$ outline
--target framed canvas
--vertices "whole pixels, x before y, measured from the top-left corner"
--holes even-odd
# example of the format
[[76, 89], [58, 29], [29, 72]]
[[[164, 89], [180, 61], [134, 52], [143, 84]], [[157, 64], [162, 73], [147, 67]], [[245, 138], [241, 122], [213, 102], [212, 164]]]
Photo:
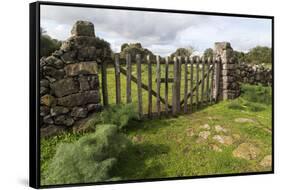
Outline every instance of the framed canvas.
[[274, 21], [274, 17], [270, 16], [176, 10], [49, 2], [35, 2], [30, 4], [30, 187], [39, 188], [168, 180], [262, 174], [274, 173]]

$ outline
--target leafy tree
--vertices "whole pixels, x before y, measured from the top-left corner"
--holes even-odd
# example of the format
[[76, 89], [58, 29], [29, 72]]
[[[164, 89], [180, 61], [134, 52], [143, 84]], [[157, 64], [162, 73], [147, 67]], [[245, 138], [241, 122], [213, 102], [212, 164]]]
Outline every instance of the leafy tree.
[[271, 63], [272, 55], [272, 49], [268, 47], [262, 46], [256, 46], [256, 47], [252, 49], [247, 53], [247, 57], [246, 60], [251, 63], [259, 64], [264, 63]]
[[213, 56], [214, 53], [212, 48], [209, 48], [205, 50], [203, 54], [203, 55], [205, 59], [210, 58], [211, 58], [212, 60]]
[[56, 39], [51, 38], [43, 28], [40, 28], [40, 57], [52, 55], [50, 54], [54, 52], [54, 51], [59, 49], [61, 45], [61, 41], [60, 41]]
[[178, 48], [175, 52], [170, 55], [172, 59], [173, 58], [176, 56], [181, 56], [185, 57], [185, 56], [189, 57], [194, 52], [194, 48], [193, 47], [190, 47], [186, 48]]

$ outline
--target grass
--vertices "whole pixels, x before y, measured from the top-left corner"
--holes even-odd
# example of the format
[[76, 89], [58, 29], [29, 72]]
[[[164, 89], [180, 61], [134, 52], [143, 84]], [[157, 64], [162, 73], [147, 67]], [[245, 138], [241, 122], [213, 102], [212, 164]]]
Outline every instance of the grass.
[[[258, 163], [267, 155], [272, 154], [271, 146], [272, 139], [271, 128], [272, 124], [271, 87], [264, 87], [247, 85], [243, 85], [242, 94], [238, 99], [226, 101], [222, 101], [218, 103], [198, 110], [192, 114], [180, 115], [174, 118], [163, 118], [151, 120], [132, 120], [125, 126], [124, 131], [127, 136], [133, 141], [133, 145], [125, 153], [121, 154], [119, 161], [117, 165], [112, 172], [114, 176], [120, 176], [123, 180], [134, 179], [164, 178], [168, 177], [191, 176], [218, 174], [223, 174], [265, 171], [271, 170], [271, 168], [263, 168]], [[48, 166], [59, 142], [72, 142], [84, 135], [80, 133], [68, 133], [57, 136], [41, 140], [41, 166], [42, 178], [44, 178], [44, 172]], [[232, 156], [232, 151], [244, 142], [248, 142], [253, 144], [262, 151], [255, 160], [245, 160], [236, 158]], [[239, 138], [235, 139], [232, 145], [227, 146], [219, 144], [210, 137], [217, 134], [222, 135], [222, 132], [218, 133], [212, 128], [216, 125], [220, 125], [228, 131], [226, 135], [239, 136]], [[109, 68], [108, 75], [109, 104], [115, 104], [114, 77], [114, 70]], [[206, 142], [198, 142], [198, 133], [203, 130], [199, 127], [208, 123], [211, 127], [211, 134]], [[121, 75], [122, 101], [125, 102], [125, 77]], [[247, 118], [253, 120], [253, 122], [243, 123], [234, 122], [236, 118]], [[132, 94], [133, 102], [136, 102], [136, 85], [132, 82]], [[147, 84], [147, 71], [144, 64], [143, 81]], [[216, 145], [223, 151], [217, 152], [212, 150], [212, 145]], [[147, 93], [143, 90], [143, 102], [147, 103]], [[195, 135], [191, 136], [187, 135], [189, 131], [193, 131]], [[157, 84], [153, 81], [153, 89]], [[133, 74], [135, 75], [135, 67], [133, 67]], [[146, 105], [144, 105], [144, 110], [147, 110]], [[157, 101], [153, 97], [153, 102]], [[170, 74], [172, 77], [172, 68]], [[171, 88], [169, 92], [171, 97]]]

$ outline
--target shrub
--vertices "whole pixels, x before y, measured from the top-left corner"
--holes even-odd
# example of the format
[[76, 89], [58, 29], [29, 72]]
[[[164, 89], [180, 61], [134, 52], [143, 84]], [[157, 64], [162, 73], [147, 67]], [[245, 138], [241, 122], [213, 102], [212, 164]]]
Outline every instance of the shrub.
[[243, 105], [247, 106], [250, 111], [255, 112], [263, 111], [265, 108], [265, 107], [258, 103], [256, 103], [248, 102]]
[[231, 101], [228, 105], [227, 107], [230, 109], [239, 110], [245, 110], [245, 106], [244, 108], [243, 106], [239, 100], [240, 99], [238, 99]]
[[115, 125], [111, 125], [107, 124], [105, 125], [98, 125], [95, 133], [92, 133], [80, 138], [79, 140], [73, 143], [63, 143], [58, 146], [56, 153], [51, 162], [46, 172], [46, 179], [42, 181], [44, 185], [53, 184], [60, 184], [83, 183], [96, 182], [100, 181], [113, 180], [119, 179], [110, 174], [112, 167], [116, 164], [119, 154], [126, 149], [130, 145], [130, 141], [129, 141], [124, 134], [118, 132], [118, 127]]
[[114, 124], [118, 126], [121, 129], [128, 124], [129, 121], [137, 118], [137, 115], [136, 108], [134, 104], [127, 104], [123, 105], [115, 105], [107, 108], [101, 113], [100, 118], [101, 122], [104, 124]]
[[241, 92], [241, 94], [244, 99], [249, 101], [252, 102], [267, 104], [271, 104], [272, 102], [272, 92], [271, 87], [264, 87], [260, 85], [259, 86], [249, 85], [242, 85]]

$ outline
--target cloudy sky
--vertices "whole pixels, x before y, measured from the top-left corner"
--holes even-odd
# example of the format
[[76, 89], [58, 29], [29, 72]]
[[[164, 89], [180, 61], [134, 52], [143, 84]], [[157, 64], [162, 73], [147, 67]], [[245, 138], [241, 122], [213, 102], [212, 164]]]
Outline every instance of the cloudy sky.
[[229, 41], [232, 45], [233, 49], [241, 51], [246, 51], [258, 45], [271, 47], [271, 20], [267, 19], [246, 18], [200, 15], [188, 14], [149, 12], [105, 9], [85, 8], [45, 5], [41, 5], [41, 25], [47, 32], [52, 37], [60, 40], [64, 40], [68, 38], [73, 24], [78, 20], [86, 20], [94, 23], [96, 36], [103, 38], [110, 43], [113, 50], [119, 53], [120, 47], [123, 43], [131, 43], [140, 42], [142, 46], [149, 49], [158, 55], [165, 56], [170, 54], [180, 47], [194, 47], [198, 53], [203, 52], [206, 48], [213, 47], [214, 42], [221, 41]]

